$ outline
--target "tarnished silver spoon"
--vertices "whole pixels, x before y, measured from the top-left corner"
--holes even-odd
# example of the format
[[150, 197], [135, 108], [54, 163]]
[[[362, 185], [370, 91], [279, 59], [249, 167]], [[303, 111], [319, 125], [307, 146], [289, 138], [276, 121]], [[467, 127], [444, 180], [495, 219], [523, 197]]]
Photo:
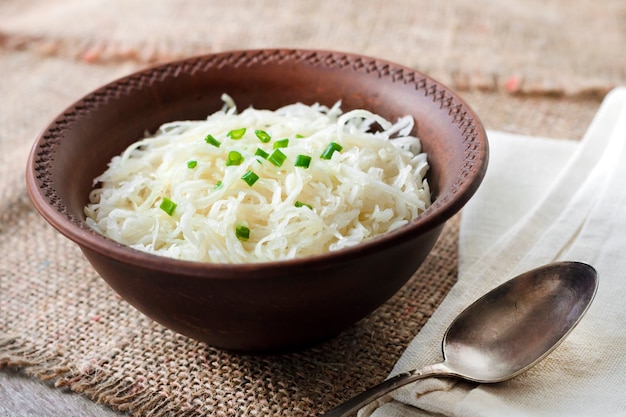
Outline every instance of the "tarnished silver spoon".
[[597, 271], [587, 264], [576, 262], [556, 262], [524, 273], [502, 284], [480, 298], [463, 311], [450, 325], [444, 336], [442, 345], [444, 358], [443, 362], [396, 375], [360, 394], [320, 417], [344, 417], [350, 415], [369, 403], [402, 386], [427, 377], [455, 377], [480, 383], [491, 383], [500, 382], [516, 376], [532, 367], [556, 348], [577, 324], [587, 310], [596, 293], [598, 282]]

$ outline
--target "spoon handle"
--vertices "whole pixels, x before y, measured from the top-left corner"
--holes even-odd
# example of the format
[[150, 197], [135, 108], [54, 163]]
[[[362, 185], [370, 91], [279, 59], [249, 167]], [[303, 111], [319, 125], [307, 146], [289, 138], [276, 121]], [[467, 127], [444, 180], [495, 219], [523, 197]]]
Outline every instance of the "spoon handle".
[[357, 411], [364, 406], [403, 386], [415, 381], [432, 376], [453, 376], [450, 370], [446, 367], [444, 363], [437, 363], [439, 364], [430, 365], [418, 370], [413, 370], [396, 375], [374, 386], [350, 399], [344, 403], [328, 411], [319, 417], [346, 417]]

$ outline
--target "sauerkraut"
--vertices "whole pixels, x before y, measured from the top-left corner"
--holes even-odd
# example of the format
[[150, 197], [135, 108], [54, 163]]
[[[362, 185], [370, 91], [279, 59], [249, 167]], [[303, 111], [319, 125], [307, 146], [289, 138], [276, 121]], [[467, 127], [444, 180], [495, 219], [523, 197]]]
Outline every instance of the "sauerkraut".
[[392, 123], [366, 110], [342, 111], [340, 101], [331, 107], [296, 103], [273, 111], [247, 108], [239, 113], [231, 97], [223, 95], [224, 108], [203, 120], [166, 122], [153, 134], [139, 140], [111, 160], [107, 170], [96, 179], [85, 210], [87, 224], [111, 239], [139, 250], [179, 259], [218, 263], [266, 262], [319, 254], [352, 246], [405, 225], [424, 211], [430, 205], [430, 192], [425, 176], [429, 163], [418, 138], [410, 135], [414, 124], [412, 117], [402, 117]]

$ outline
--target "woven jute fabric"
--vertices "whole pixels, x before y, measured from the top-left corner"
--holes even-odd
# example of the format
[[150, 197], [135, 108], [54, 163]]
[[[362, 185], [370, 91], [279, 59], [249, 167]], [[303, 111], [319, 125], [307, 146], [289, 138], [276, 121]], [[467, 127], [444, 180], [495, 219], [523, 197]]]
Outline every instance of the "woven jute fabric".
[[432, 2], [421, 0], [359, 0], [337, 1], [329, 0], [280, 2], [251, 0], [231, 0], [227, 2], [164, 0], [155, 3], [144, 0], [96, 0], [87, 2], [36, 0], [25, 2], [6, 0], [0, 3], [0, 38], [6, 49], [29, 49], [44, 56], [52, 54], [99, 63], [117, 63], [123, 61], [154, 62], [225, 49], [274, 47], [301, 47], [352, 51], [397, 61], [428, 73], [454, 87], [534, 93], [601, 95], [626, 78], [626, 57], [624, 53], [624, 20], [626, 5], [622, 0], [606, 0], [599, 2], [580, 0], [473, 1], [447, 0]]
[[77, 247], [46, 224], [33, 208], [25, 191], [24, 172], [27, 155], [38, 132], [70, 103], [104, 83], [154, 62], [207, 52], [264, 47], [292, 47], [343, 50], [385, 58], [426, 72], [455, 88], [478, 113], [486, 127], [527, 134], [576, 139], [583, 135], [605, 92], [614, 85], [626, 83], [623, 22], [626, 6], [622, 0], [598, 2], [559, 0], [553, 2], [439, 1], [302, 1], [284, 2], [232, 0], [228, 2], [119, 0], [98, 1], [0, 0], [0, 272], [0, 367], [18, 367], [35, 376], [137, 416], [314, 416], [383, 379], [456, 281], [460, 214], [449, 222], [432, 253], [410, 281], [388, 303], [332, 340], [295, 352], [261, 356], [223, 351], [177, 334], [151, 321], [126, 303], [94, 272]]

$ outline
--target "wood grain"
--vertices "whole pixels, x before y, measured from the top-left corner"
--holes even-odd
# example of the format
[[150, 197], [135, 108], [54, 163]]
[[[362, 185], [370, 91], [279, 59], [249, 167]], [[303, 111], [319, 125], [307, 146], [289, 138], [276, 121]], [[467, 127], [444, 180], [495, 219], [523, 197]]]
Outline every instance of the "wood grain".
[[12, 368], [5, 368], [0, 370], [0, 417], [56, 417], [60, 416], [69, 417], [126, 417], [131, 415], [115, 411], [108, 407], [94, 402], [85, 396], [66, 390], [54, 388], [51, 384], [47, 384], [27, 375], [19, 370]]

